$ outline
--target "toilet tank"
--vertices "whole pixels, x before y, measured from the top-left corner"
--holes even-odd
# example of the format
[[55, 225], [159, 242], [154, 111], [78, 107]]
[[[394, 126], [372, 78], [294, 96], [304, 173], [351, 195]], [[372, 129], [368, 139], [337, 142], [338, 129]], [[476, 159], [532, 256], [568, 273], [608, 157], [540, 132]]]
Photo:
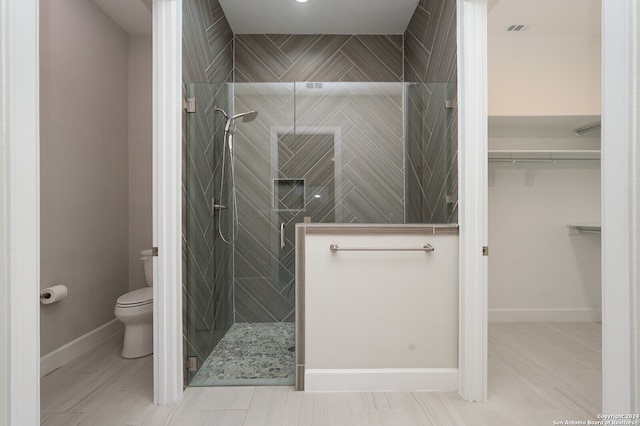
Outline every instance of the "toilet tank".
[[148, 286], [153, 286], [153, 261], [152, 250], [148, 249], [141, 252], [141, 257], [140, 259], [143, 263], [146, 282]]

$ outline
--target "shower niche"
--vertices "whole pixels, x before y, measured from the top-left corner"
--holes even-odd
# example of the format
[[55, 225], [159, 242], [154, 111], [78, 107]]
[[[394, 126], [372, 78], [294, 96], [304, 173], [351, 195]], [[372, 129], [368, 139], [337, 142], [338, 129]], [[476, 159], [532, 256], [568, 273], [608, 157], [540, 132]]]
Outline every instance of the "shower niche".
[[303, 179], [293, 179], [279, 178], [273, 180], [273, 207], [274, 211], [289, 211], [296, 212], [305, 210], [306, 201], [305, 180]]

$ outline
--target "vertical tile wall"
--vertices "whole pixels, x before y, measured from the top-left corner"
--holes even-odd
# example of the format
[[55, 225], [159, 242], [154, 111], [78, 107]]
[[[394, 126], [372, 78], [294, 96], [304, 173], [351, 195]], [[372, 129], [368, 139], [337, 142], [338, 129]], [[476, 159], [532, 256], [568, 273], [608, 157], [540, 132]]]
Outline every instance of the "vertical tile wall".
[[[457, 67], [456, 0], [420, 0], [404, 36], [405, 58], [405, 82], [407, 86], [406, 113], [407, 118], [406, 131], [407, 166], [406, 175], [406, 196], [407, 200], [406, 221], [424, 223], [457, 222], [457, 101], [450, 110], [445, 108], [445, 100], [457, 100]], [[445, 202], [448, 195], [453, 197], [453, 203]]]
[[[212, 199], [219, 197], [220, 162], [223, 139], [224, 119], [213, 110], [217, 106], [230, 112], [232, 105], [233, 46], [233, 34], [217, 0], [184, 0], [183, 5], [183, 98], [196, 98], [196, 113], [183, 114], [183, 298], [184, 350], [185, 356], [196, 356], [200, 366], [233, 323], [232, 276], [232, 248], [216, 238], [218, 218], [212, 211]], [[222, 219], [222, 229], [228, 232], [229, 218], [226, 214]], [[184, 378], [188, 382], [191, 378], [187, 373]]]

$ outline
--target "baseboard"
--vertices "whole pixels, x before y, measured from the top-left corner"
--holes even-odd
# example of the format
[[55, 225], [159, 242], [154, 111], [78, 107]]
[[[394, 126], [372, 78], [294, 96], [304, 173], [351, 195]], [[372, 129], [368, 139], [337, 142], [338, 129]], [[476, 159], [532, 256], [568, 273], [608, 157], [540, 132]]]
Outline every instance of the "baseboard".
[[459, 373], [457, 368], [441, 368], [411, 369], [305, 369], [304, 380], [304, 391], [395, 391], [406, 390], [441, 391], [454, 391], [458, 390]]
[[586, 309], [489, 309], [488, 314], [488, 318], [489, 322], [597, 322], [601, 321], [601, 309]]
[[41, 377], [64, 365], [98, 345], [124, 329], [124, 325], [116, 319], [115, 319], [95, 329], [49, 353], [41, 357], [40, 362], [40, 375]]

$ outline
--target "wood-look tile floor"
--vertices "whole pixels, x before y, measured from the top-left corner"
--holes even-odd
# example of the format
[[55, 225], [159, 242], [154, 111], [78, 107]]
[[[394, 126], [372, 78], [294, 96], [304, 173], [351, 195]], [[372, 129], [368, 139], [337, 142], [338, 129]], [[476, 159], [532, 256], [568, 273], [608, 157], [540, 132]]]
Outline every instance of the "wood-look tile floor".
[[117, 336], [89, 353], [42, 378], [41, 387], [41, 418], [44, 425], [180, 425], [222, 425], [226, 426], [243, 425], [390, 425], [394, 426], [423, 425], [467, 425], [472, 426], [521, 425], [552, 425], [554, 420], [595, 420], [601, 409], [601, 326], [597, 323], [515, 323], [511, 324], [489, 324], [489, 399], [484, 403], [464, 402], [456, 392], [403, 392], [315, 393], [295, 392], [292, 387], [238, 387], [188, 388], [180, 402], [163, 406], [152, 405], [152, 357], [126, 361], [120, 355], [122, 336]]

